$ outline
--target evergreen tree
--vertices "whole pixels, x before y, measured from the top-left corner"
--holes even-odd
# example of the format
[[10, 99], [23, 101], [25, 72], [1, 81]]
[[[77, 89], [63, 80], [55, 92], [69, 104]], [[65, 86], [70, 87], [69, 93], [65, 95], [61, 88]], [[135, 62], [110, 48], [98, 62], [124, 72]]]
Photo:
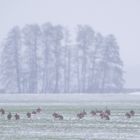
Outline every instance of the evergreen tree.
[[71, 46], [70, 42], [71, 44], [70, 40], [70, 36], [69, 31], [65, 29], [64, 32], [64, 93], [69, 93], [70, 91], [70, 84], [71, 82], [69, 81], [73, 80], [71, 78], [71, 58], [72, 60], [71, 55]]
[[88, 76], [87, 70], [88, 64], [89, 48], [93, 45], [94, 39], [94, 32], [92, 28], [90, 26], [87, 25], [83, 26], [78, 26], [77, 40], [77, 44], [79, 48], [79, 55], [81, 56], [78, 56], [82, 59], [80, 59], [81, 65], [77, 67], [80, 67], [80, 77], [79, 75], [81, 83], [80, 87], [80, 91], [82, 92], [86, 92], [87, 88], [87, 74]]
[[19, 27], [15, 26], [9, 33], [8, 36], [5, 41], [4, 47], [2, 51], [2, 61], [1, 65], [2, 69], [1, 80], [2, 80], [3, 88], [7, 91], [5, 92], [11, 93], [16, 92], [20, 93], [21, 91], [21, 70], [20, 55], [20, 51], [19, 53], [21, 46], [21, 38], [20, 31]]
[[43, 58], [42, 67], [43, 71], [42, 78], [42, 92], [45, 93], [49, 92], [53, 92], [53, 78], [54, 80], [53, 73], [53, 60], [52, 53], [53, 33], [52, 34], [53, 29], [53, 25], [51, 23], [47, 23], [43, 25], [42, 28], [42, 38], [41, 42], [42, 40], [43, 52], [42, 50]]
[[53, 33], [53, 44], [54, 60], [54, 69], [55, 73], [54, 78], [55, 76], [54, 87], [54, 93], [60, 92], [60, 87], [59, 89], [60, 83], [61, 73], [62, 63], [61, 59], [62, 53], [62, 46], [61, 42], [63, 38], [63, 30], [62, 26], [58, 25], [56, 26], [54, 26]]
[[122, 70], [123, 64], [120, 58], [119, 49], [119, 48], [116, 41], [115, 37], [112, 35], [108, 35], [108, 36], [104, 38], [104, 46], [103, 44], [101, 55], [102, 53], [102, 59], [100, 64], [101, 64], [102, 73], [102, 77], [101, 90], [103, 92], [106, 90], [118, 90], [122, 89], [123, 85], [123, 72]]
[[40, 40], [40, 36], [41, 32], [40, 31], [40, 27], [37, 25], [26, 25], [23, 30], [23, 38], [25, 49], [26, 47], [25, 52], [26, 68], [24, 72], [25, 72], [26, 77], [23, 77], [23, 79], [26, 83], [28, 80], [26, 92], [33, 93], [37, 93], [38, 91], [38, 49]]
[[1, 60], [1, 72], [0, 79], [2, 89], [6, 89], [6, 92], [31, 93], [35, 93], [39, 92], [44, 93], [70, 93], [75, 92], [82, 93], [91, 92], [89, 93], [98, 92], [120, 92], [123, 88], [124, 81], [123, 76], [123, 65], [119, 52], [119, 47], [115, 38], [114, 35], [103, 36], [99, 33], [95, 33], [91, 27], [87, 25], [79, 25], [77, 29], [76, 35], [76, 39], [73, 39], [74, 37], [67, 29], [60, 25], [52, 25], [51, 23], [47, 23], [41, 26], [37, 25], [26, 25], [21, 32], [19, 27], [14, 27], [9, 33], [7, 37], [3, 46]]

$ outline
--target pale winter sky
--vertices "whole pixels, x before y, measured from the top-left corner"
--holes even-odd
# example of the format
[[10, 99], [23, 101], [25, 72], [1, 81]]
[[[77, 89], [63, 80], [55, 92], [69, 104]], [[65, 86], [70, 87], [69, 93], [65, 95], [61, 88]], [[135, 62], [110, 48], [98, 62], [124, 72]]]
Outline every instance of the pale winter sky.
[[125, 87], [140, 87], [140, 46], [140, 0], [0, 0], [0, 41], [5, 37], [7, 33], [13, 26], [18, 25], [22, 27], [26, 24], [30, 24], [35, 23], [42, 24], [49, 21], [55, 24], [61, 24], [70, 27], [76, 26], [78, 24], [88, 24], [92, 26], [95, 31], [99, 31], [104, 35], [110, 34], [114, 34], [120, 47], [120, 51], [121, 57], [124, 63], [125, 76], [126, 82]]

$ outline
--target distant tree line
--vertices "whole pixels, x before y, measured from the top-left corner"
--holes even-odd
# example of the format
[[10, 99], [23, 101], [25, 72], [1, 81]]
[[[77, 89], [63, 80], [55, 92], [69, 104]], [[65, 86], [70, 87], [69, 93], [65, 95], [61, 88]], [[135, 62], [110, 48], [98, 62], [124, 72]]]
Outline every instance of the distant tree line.
[[0, 69], [0, 88], [4, 90], [5, 93], [83, 93], [106, 92], [120, 92], [123, 88], [124, 81], [123, 78], [123, 64], [121, 58], [120, 60], [119, 47], [114, 36], [115, 35], [110, 35], [104, 36], [100, 33], [96, 33], [89, 25], [78, 25], [75, 31], [75, 33], [71, 33], [68, 29], [60, 25], [54, 25], [50, 23], [47, 23], [41, 26], [37, 25], [27, 25], [21, 29], [17, 26], [12, 29], [8, 34], [4, 42], [1, 46], [2, 47]]

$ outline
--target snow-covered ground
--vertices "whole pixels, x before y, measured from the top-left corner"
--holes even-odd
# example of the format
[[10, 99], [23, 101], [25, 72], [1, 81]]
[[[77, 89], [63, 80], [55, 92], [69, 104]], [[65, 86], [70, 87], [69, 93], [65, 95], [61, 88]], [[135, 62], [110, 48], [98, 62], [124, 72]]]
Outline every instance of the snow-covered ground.
[[[29, 94], [11, 94], [13, 95], [5, 94], [0, 94], [0, 106], [6, 110], [6, 115], [0, 117], [0, 140], [61, 140], [140, 140], [140, 93], [132, 93], [130, 94], [71, 94], [73, 95], [67, 94], [35, 94], [37, 95]], [[93, 117], [90, 115], [90, 111], [95, 109], [99, 109], [103, 110], [107, 108], [111, 109], [111, 113], [110, 120], [102, 120], [99, 116]], [[41, 114], [34, 115], [31, 119], [27, 119], [26, 114], [27, 112], [31, 112], [38, 107], [41, 107], [43, 110]], [[8, 121], [6, 116], [9, 111], [14, 115], [17, 111], [20, 115], [21, 119], [16, 122], [13, 117], [12, 120]], [[88, 112], [84, 119], [81, 120], [77, 119], [76, 114], [84, 109]], [[64, 120], [54, 120], [52, 116], [52, 112], [58, 112], [64, 116]], [[136, 113], [134, 117], [128, 119], [123, 115], [127, 112], [131, 110], [132, 108]]]
[[121, 101], [125, 100], [124, 101], [128, 99], [135, 100], [139, 100], [140, 94], [140, 93], [136, 92], [137, 93], [132, 93], [126, 94], [122, 93], [116, 94], [0, 94], [0, 101], [3, 102], [11, 102], [16, 101], [17, 103], [17, 101], [21, 102], [19, 101], [25, 102], [23, 101], [28, 102], [32, 101], [30, 102], [43, 101], [52, 101], [65, 102], [82, 101], [87, 101], [98, 100], [96, 101], [105, 100], [114, 100], [112, 101], [117, 100]]

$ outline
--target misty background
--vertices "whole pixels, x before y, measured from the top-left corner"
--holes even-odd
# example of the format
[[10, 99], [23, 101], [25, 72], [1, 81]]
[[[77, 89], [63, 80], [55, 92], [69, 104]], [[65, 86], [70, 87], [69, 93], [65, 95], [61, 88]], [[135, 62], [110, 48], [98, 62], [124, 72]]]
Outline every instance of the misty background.
[[22, 28], [27, 24], [37, 24], [41, 25], [47, 22], [51, 22], [55, 24], [61, 24], [66, 27], [75, 32], [75, 28], [77, 24], [87, 24], [91, 26], [97, 32], [99, 32], [104, 35], [112, 34], [115, 35], [118, 44], [120, 48], [120, 54], [122, 61], [123, 59], [125, 73], [124, 75], [125, 83], [125, 87], [130, 88], [139, 88], [140, 79], [139, 78], [140, 65], [139, 59], [140, 61], [139, 48], [140, 44], [139, 40], [140, 30], [140, 19], [139, 14], [140, 10], [140, 4], [139, 0], [97, 0], [66, 0], [26, 0], [22, 1], [16, 0], [8, 1], [10, 0], [0, 0], [0, 40], [1, 44], [6, 37], [8, 32], [16, 25], [20, 26]]

